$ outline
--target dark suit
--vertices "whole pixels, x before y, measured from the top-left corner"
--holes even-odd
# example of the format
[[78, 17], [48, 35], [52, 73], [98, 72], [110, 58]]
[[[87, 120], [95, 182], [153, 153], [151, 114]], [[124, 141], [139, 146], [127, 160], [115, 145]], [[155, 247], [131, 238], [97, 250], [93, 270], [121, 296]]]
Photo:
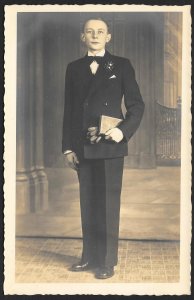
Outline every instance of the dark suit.
[[[80, 185], [80, 196], [83, 239], [83, 260], [95, 260], [100, 264], [109, 265], [114, 266], [117, 262], [118, 238], [119, 220], [120, 198], [123, 168], [123, 157], [127, 155], [127, 143], [138, 127], [142, 117], [144, 109], [144, 105], [135, 77], [134, 71], [128, 59], [112, 55], [107, 50], [95, 75], [91, 74], [90, 65], [86, 56], [73, 62], [68, 65], [66, 73], [65, 94], [65, 103], [63, 129], [63, 141], [62, 151], [71, 150], [77, 154], [80, 162], [78, 173]], [[118, 127], [123, 133], [124, 137], [122, 141], [118, 143], [102, 140], [97, 144], [90, 144], [86, 138], [87, 129], [92, 126], [98, 126], [100, 115], [105, 115], [123, 119], [123, 121]], [[123, 95], [127, 112], [124, 119], [121, 109], [121, 103]]]

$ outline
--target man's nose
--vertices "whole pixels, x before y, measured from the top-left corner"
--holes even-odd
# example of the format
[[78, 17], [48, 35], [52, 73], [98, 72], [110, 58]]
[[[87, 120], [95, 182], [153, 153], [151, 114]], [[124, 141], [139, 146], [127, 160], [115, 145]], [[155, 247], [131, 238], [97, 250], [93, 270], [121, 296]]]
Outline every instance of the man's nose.
[[93, 32], [93, 36], [91, 37], [96, 38], [98, 37], [98, 33], [97, 32]]

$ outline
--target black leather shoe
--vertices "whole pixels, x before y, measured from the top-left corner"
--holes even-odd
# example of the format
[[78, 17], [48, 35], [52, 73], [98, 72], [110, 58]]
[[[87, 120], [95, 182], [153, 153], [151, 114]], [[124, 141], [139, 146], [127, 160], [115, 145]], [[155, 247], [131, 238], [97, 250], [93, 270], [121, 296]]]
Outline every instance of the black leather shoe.
[[70, 269], [71, 271], [76, 272], [80, 272], [88, 270], [92, 268], [93, 266], [88, 262], [86, 262], [82, 263], [84, 262], [81, 262], [73, 264], [71, 268]]
[[112, 277], [114, 274], [114, 267], [103, 267], [99, 268], [96, 272], [95, 277], [98, 279], [106, 279]]

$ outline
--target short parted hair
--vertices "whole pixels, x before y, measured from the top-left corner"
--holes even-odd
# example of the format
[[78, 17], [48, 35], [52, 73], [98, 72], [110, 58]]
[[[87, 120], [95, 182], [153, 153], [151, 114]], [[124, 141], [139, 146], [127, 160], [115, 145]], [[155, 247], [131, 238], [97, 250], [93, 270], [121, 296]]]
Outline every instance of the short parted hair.
[[85, 26], [88, 21], [94, 20], [98, 20], [104, 22], [106, 24], [108, 33], [110, 33], [110, 27], [108, 22], [104, 19], [99, 17], [100, 18], [94, 17], [90, 17], [92, 18], [89, 18], [83, 23], [82, 28], [82, 33], [84, 33]]

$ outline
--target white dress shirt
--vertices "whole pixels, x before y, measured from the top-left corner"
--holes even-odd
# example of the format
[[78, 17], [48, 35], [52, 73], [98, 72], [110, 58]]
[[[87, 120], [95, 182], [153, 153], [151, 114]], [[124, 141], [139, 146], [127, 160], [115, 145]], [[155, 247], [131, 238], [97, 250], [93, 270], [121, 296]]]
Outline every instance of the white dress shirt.
[[[98, 69], [99, 65], [95, 60], [90, 64], [90, 68], [93, 75], [95, 75]], [[97, 57], [95, 56], [101, 57], [103, 57], [105, 53], [105, 49], [104, 49], [100, 51], [95, 55], [91, 52], [89, 50], [88, 52], [88, 56]]]

